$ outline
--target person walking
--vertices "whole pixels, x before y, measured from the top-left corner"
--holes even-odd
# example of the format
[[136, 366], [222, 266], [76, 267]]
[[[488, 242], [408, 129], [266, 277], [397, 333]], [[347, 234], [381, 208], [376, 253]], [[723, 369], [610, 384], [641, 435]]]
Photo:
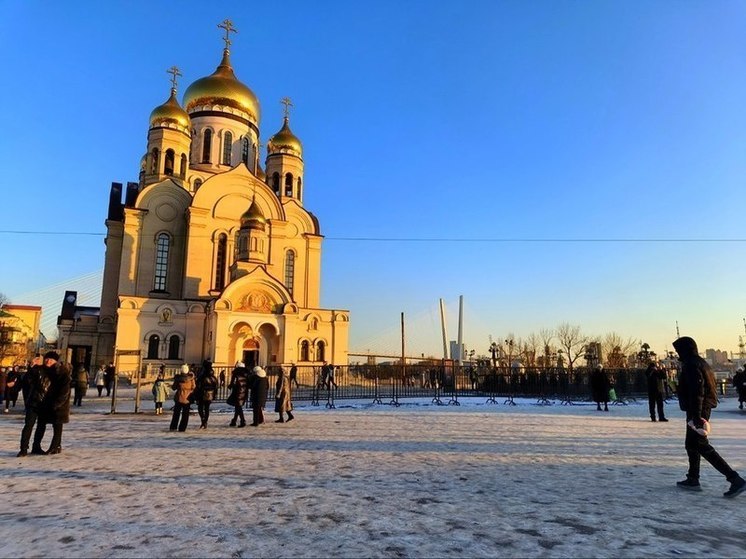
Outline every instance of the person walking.
[[219, 382], [212, 367], [212, 363], [207, 359], [203, 364], [201, 371], [197, 379], [195, 392], [199, 415], [201, 420], [200, 429], [206, 429], [210, 412], [210, 406], [216, 395]]
[[98, 369], [94, 377], [94, 383], [98, 392], [98, 397], [102, 397], [102, 392], [105, 386], [105, 369], [103, 364], [101, 364]]
[[89, 376], [84, 364], [79, 364], [75, 373], [74, 384], [74, 398], [73, 405], [82, 406], [82, 398], [86, 395], [89, 382]]
[[597, 411], [602, 411], [601, 405], [603, 402], [604, 406], [603, 411], [609, 412], [608, 411], [609, 392], [611, 388], [611, 384], [608, 376], [601, 365], [597, 365], [593, 370], [590, 375], [589, 381], [592, 398], [597, 404]]
[[46, 431], [46, 425], [51, 424], [53, 428], [53, 436], [49, 449], [43, 454], [60, 454], [62, 449], [61, 444], [62, 439], [63, 425], [69, 422], [72, 377], [70, 369], [67, 365], [59, 362], [59, 355], [52, 351], [44, 355], [44, 368], [49, 382], [49, 386], [39, 406], [39, 414], [33, 444], [33, 449], [41, 449], [41, 442]]
[[115, 380], [116, 371], [112, 361], [105, 369], [105, 373], [104, 377], [106, 392], [107, 397], [110, 396], [111, 390]]
[[297, 379], [297, 375], [298, 369], [295, 363], [291, 363], [291, 365], [289, 373], [289, 379], [290, 385], [295, 384], [295, 388], [299, 387], [299, 384]]
[[[243, 411], [243, 406], [245, 405], [248, 395], [248, 371], [242, 362], [237, 362], [233, 371], [229, 385], [230, 393], [226, 401], [227, 404], [234, 406], [234, 415], [229, 425], [233, 427], [237, 426], [242, 428], [246, 426], [246, 423]], [[236, 424], [240, 419], [240, 424]]]
[[159, 372], [151, 390], [154, 399], [155, 411], [156, 415], [163, 415], [163, 403], [168, 399], [169, 391], [168, 387], [165, 381], [165, 376], [163, 372]]
[[734, 376], [732, 380], [732, 385], [736, 390], [738, 395], [739, 405], [739, 409], [744, 410], [744, 402], [746, 402], [746, 373], [743, 368], [739, 368]]
[[181, 368], [181, 372], [175, 376], [174, 382], [171, 388], [175, 391], [174, 398], [174, 406], [172, 419], [170, 425], [170, 431], [178, 430], [182, 432], [186, 431], [189, 419], [190, 408], [196, 384], [195, 385], [194, 375], [190, 370], [188, 365], [184, 364]]
[[250, 425], [256, 427], [264, 423], [263, 409], [266, 403], [269, 384], [266, 371], [260, 366], [253, 367], [253, 374], [249, 384], [251, 391], [250, 398], [253, 415], [253, 423]]
[[666, 373], [657, 362], [653, 361], [648, 365], [645, 373], [647, 381], [648, 400], [650, 417], [652, 422], [656, 422], [656, 408], [658, 416], [657, 420], [661, 422], [667, 422], [664, 412], [664, 405]]
[[[46, 370], [43, 365], [43, 359], [39, 354], [32, 360], [31, 367], [24, 376], [22, 389], [24, 393], [25, 415], [25, 420], [21, 435], [20, 444], [20, 450], [16, 457], [23, 457], [27, 455], [29, 445], [34, 428], [38, 421], [41, 403], [45, 397], [51, 382]], [[45, 454], [40, 445], [34, 444], [31, 453], [40, 455]]]
[[715, 377], [708, 363], [700, 357], [695, 340], [686, 336], [675, 340], [672, 345], [677, 352], [681, 363], [681, 370], [678, 388], [679, 407], [686, 412], [686, 425], [685, 447], [688, 457], [689, 467], [685, 480], [676, 483], [679, 488], [701, 492], [700, 479], [700, 463], [703, 456], [718, 472], [725, 476], [730, 486], [723, 496], [732, 498], [746, 490], [746, 482], [737, 472], [733, 470], [708, 441], [711, 411], [718, 403]]
[[16, 403], [21, 385], [22, 376], [19, 367], [14, 367], [7, 373], [4, 397], [5, 395], [4, 413], [9, 413], [10, 403], [15, 408]]
[[292, 421], [294, 417], [292, 410], [291, 388], [292, 384], [284, 368], [285, 367], [279, 367], [278, 376], [275, 387], [275, 412], [279, 414], [279, 418], [276, 422], [281, 423], [285, 423], [284, 414], [287, 413], [287, 422]]

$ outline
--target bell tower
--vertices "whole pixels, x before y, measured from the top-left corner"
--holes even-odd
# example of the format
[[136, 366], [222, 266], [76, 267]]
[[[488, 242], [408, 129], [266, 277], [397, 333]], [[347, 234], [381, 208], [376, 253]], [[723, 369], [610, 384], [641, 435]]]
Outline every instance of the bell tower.
[[171, 81], [172, 85], [169, 99], [163, 104], [155, 108], [150, 115], [147, 152], [143, 159], [140, 176], [141, 187], [164, 180], [171, 177], [183, 183], [187, 175], [189, 163], [189, 155], [191, 143], [190, 122], [189, 116], [179, 104], [176, 97], [177, 89], [177, 79], [181, 74], [177, 67], [173, 66], [166, 72], [172, 75]]
[[302, 145], [300, 141], [290, 130], [289, 124], [291, 101], [287, 96], [280, 101], [284, 106], [284, 119], [282, 128], [267, 142], [266, 173], [266, 182], [277, 196], [281, 199], [286, 198], [295, 198], [302, 206], [303, 186], [303, 176], [304, 166], [302, 156]]

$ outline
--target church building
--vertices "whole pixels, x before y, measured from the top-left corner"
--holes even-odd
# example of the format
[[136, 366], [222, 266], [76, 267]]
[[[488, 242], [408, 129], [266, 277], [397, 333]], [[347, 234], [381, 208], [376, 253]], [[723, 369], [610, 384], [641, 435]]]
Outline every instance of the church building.
[[231, 21], [219, 25], [225, 30], [225, 47], [215, 72], [189, 85], [180, 104], [177, 97], [178, 68], [171, 68], [172, 86], [168, 99], [150, 113], [146, 152], [141, 161], [138, 183], [112, 184], [108, 211], [105, 259], [101, 305], [95, 312], [75, 305], [75, 292], [67, 292], [58, 324], [60, 350], [71, 359], [93, 367], [112, 360], [120, 371], [133, 371], [148, 364], [173, 366], [210, 359], [218, 366], [232, 366], [237, 360], [252, 365], [347, 363], [349, 310], [320, 309], [321, 230], [317, 218], [304, 207], [305, 181], [302, 143], [290, 130], [289, 99], [283, 99], [285, 114], [279, 130], [267, 140], [264, 167], [260, 163], [260, 106], [255, 93], [235, 76], [230, 57]]

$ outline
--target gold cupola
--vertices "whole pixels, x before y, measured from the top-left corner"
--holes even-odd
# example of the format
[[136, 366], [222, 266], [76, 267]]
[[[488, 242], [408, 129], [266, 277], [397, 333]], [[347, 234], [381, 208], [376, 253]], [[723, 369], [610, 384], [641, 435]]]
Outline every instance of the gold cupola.
[[270, 138], [267, 144], [267, 149], [268, 155], [280, 153], [289, 153], [302, 159], [302, 145], [299, 139], [291, 132], [289, 125], [289, 118], [286, 114], [282, 128], [274, 135]]
[[150, 128], [161, 127], [167, 127], [171, 128], [175, 127], [179, 129], [188, 131], [190, 128], [190, 120], [186, 111], [180, 106], [176, 97], [176, 88], [172, 87], [169, 99], [163, 104], [155, 108], [150, 115]]
[[252, 198], [252, 202], [247, 211], [242, 214], [240, 220], [240, 229], [258, 229], [264, 231], [266, 226], [267, 221], [260, 209], [256, 203], [255, 198]]
[[214, 73], [209, 76], [198, 79], [188, 87], [184, 95], [183, 102], [187, 112], [192, 113], [199, 107], [215, 105], [229, 107], [247, 114], [253, 125], [258, 126], [260, 115], [259, 103], [255, 94], [244, 84], [237, 79], [230, 63], [229, 50], [225, 47], [221, 62]]

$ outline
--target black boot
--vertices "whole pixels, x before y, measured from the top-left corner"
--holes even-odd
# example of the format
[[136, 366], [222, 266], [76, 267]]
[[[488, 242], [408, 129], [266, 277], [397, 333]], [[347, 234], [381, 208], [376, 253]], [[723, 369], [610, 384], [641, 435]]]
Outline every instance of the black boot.
[[731, 485], [728, 491], [724, 492], [724, 497], [731, 498], [736, 496], [746, 490], [746, 481], [739, 476], [731, 480]]
[[288, 422], [294, 419], [294, 417], [292, 413], [291, 412], [287, 412], [288, 417], [287, 420]]
[[684, 480], [677, 483], [677, 487], [687, 490], [694, 491], [703, 491], [699, 483], [699, 480], [688, 477]]

